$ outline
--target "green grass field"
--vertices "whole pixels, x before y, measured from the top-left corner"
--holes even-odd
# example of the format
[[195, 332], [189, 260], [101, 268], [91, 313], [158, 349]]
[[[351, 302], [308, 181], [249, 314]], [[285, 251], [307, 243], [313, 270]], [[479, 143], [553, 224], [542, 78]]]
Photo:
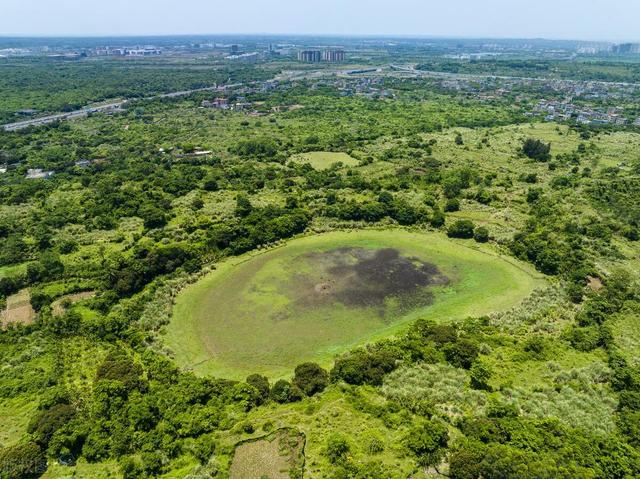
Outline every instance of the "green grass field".
[[323, 152], [311, 152], [294, 155], [291, 160], [301, 164], [309, 163], [314, 169], [319, 170], [327, 169], [336, 163], [341, 163], [346, 166], [356, 166], [360, 163], [356, 159], [345, 153], [335, 152]]
[[[502, 258], [488, 246], [480, 246], [472, 241], [454, 241], [435, 233], [425, 234], [411, 233], [401, 230], [337, 232], [293, 240], [283, 247], [263, 253], [233, 258], [219, 265], [217, 270], [183, 291], [177, 298], [173, 320], [166, 330], [166, 343], [174, 352], [178, 363], [199, 373], [239, 379], [257, 371], [274, 378], [290, 375], [296, 364], [314, 360], [328, 367], [335, 356], [358, 345], [396, 333], [412, 321], [421, 318], [443, 321], [485, 314], [510, 307], [519, 302], [537, 287], [544, 285], [544, 280], [529, 268], [510, 259]], [[435, 264], [449, 280], [448, 285], [436, 284], [417, 289], [408, 296], [391, 295], [379, 301], [367, 297], [365, 303], [351, 302], [351, 296], [340, 296], [340, 291], [352, 294], [353, 275], [333, 280], [326, 277], [327, 266], [309, 259], [347, 247], [370, 251], [394, 247], [406, 257]], [[337, 296], [317, 299], [325, 283], [335, 287]], [[425, 291], [433, 296], [430, 301], [422, 301]]]

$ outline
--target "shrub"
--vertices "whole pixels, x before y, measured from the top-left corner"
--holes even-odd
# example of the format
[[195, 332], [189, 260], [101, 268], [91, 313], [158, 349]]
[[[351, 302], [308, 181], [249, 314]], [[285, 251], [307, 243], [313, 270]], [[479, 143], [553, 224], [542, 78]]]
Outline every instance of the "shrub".
[[65, 404], [57, 404], [33, 417], [28, 426], [27, 431], [35, 436], [37, 442], [45, 447], [47, 445], [54, 433], [72, 419], [75, 415], [75, 410], [71, 405]]
[[324, 390], [328, 384], [329, 378], [328, 373], [316, 363], [305, 363], [296, 367], [293, 382], [293, 384], [297, 386], [308, 396], [312, 396]]
[[469, 220], [459, 220], [454, 223], [448, 227], [447, 231], [447, 235], [452, 238], [462, 238], [466, 239], [473, 238], [474, 234], [474, 230], [475, 226], [473, 222]]
[[326, 455], [332, 464], [338, 464], [346, 459], [347, 456], [350, 451], [350, 446], [346, 438], [339, 434], [334, 433], [329, 436], [326, 445]]
[[258, 374], [254, 374], [247, 377], [246, 383], [252, 386], [260, 393], [261, 403], [265, 402], [269, 398], [270, 392], [270, 387], [268, 379], [264, 376]]
[[640, 231], [637, 227], [633, 226], [627, 226], [623, 228], [622, 233], [623, 236], [630, 241], [635, 241], [633, 242], [640, 240]]
[[372, 435], [374, 436], [370, 437], [367, 443], [367, 452], [372, 455], [381, 453], [384, 451], [385, 447], [384, 441], [377, 435]]
[[539, 140], [530, 138], [524, 141], [522, 148], [522, 153], [526, 156], [537, 161], [545, 162], [550, 159], [551, 144], [546, 144]]
[[546, 347], [546, 343], [545, 339], [541, 336], [534, 336], [526, 341], [524, 344], [524, 351], [531, 354], [534, 357], [538, 359], [543, 359], [545, 356]]
[[481, 390], [485, 390], [490, 391], [491, 389], [489, 383], [492, 373], [491, 369], [488, 365], [483, 362], [479, 361], [475, 361], [470, 369], [471, 387], [475, 389]]
[[488, 242], [489, 238], [489, 232], [487, 228], [485, 227], [479, 227], [475, 229], [474, 234], [474, 238], [477, 242], [481, 243], [485, 243]]
[[122, 354], [113, 353], [108, 356], [98, 368], [96, 375], [96, 381], [105, 380], [120, 381], [128, 391], [139, 387], [142, 383], [142, 367], [129, 359], [126, 355]]
[[477, 201], [482, 204], [487, 205], [493, 200], [493, 196], [492, 195], [489, 191], [484, 189], [480, 189], [476, 194], [475, 197], [476, 201]]
[[0, 479], [24, 479], [40, 477], [47, 469], [47, 461], [43, 450], [36, 444], [32, 442], [20, 444], [4, 449], [0, 449]]
[[479, 353], [478, 347], [475, 343], [468, 340], [462, 339], [455, 343], [447, 344], [444, 349], [444, 353], [447, 361], [453, 366], [465, 369], [469, 369], [472, 365]]
[[460, 203], [458, 199], [454, 198], [450, 199], [448, 199], [445, 205], [444, 210], [446, 212], [455, 212], [460, 210]]
[[445, 225], [446, 218], [445, 217], [444, 213], [438, 208], [433, 208], [433, 212], [430, 219], [430, 224], [435, 228], [440, 228]]
[[477, 413], [484, 406], [486, 393], [470, 389], [468, 385], [469, 381], [467, 372], [447, 364], [430, 364], [422, 363], [412, 367], [403, 367], [390, 374], [385, 380], [382, 390], [384, 396], [406, 408], [414, 409], [426, 400], [431, 403], [431, 407], [440, 414], [447, 415], [460, 414], [464, 412]]
[[432, 321], [421, 319], [416, 322], [412, 327], [410, 331], [410, 335], [416, 335], [421, 338], [427, 340], [432, 341], [440, 345], [455, 342], [458, 340], [458, 336], [455, 326], [444, 324], [438, 324]]
[[598, 326], [587, 326], [585, 327], [574, 327], [569, 330], [567, 337], [572, 346], [579, 351], [588, 352], [598, 348], [602, 345], [600, 327]]
[[432, 466], [437, 466], [442, 460], [446, 452], [446, 448], [448, 443], [448, 430], [446, 425], [438, 420], [433, 420], [429, 421], [425, 421], [411, 428], [405, 439], [405, 443], [407, 448], [417, 459], [418, 464], [423, 467]]
[[303, 396], [303, 392], [296, 386], [285, 380], [278, 380], [274, 385], [271, 390], [270, 395], [271, 399], [279, 403], [283, 403], [299, 401]]
[[253, 211], [253, 207], [248, 197], [243, 194], [237, 196], [236, 202], [235, 215], [239, 217], [246, 217]]
[[389, 351], [373, 351], [357, 350], [341, 358], [337, 359], [331, 372], [331, 378], [333, 381], [342, 380], [347, 383], [359, 385], [364, 384], [381, 385], [384, 375], [394, 370], [396, 366], [396, 359]]

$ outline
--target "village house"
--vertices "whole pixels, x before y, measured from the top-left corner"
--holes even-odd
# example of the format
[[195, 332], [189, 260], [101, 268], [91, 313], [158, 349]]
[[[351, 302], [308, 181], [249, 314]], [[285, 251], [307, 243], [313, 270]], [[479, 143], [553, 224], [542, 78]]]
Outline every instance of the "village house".
[[28, 169], [27, 172], [26, 179], [46, 179], [50, 178], [54, 175], [55, 171], [45, 171], [42, 169]]
[[202, 108], [210, 108], [221, 109], [225, 110], [230, 108], [228, 99], [224, 98], [217, 98], [211, 101], [207, 100], [203, 100], [201, 104]]

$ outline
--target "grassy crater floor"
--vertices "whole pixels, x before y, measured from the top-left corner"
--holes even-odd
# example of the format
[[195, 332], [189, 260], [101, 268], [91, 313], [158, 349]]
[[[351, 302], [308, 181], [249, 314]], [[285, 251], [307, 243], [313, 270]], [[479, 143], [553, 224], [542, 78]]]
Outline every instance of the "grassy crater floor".
[[216, 270], [180, 293], [176, 301], [172, 320], [166, 331], [166, 343], [174, 351], [176, 360], [182, 366], [192, 368], [198, 373], [243, 380], [250, 373], [262, 373], [274, 379], [290, 375], [297, 364], [312, 360], [329, 367], [335, 356], [358, 345], [399, 332], [411, 321], [421, 318], [444, 321], [506, 309], [518, 303], [537, 287], [544, 285], [544, 279], [527, 266], [497, 254], [490, 245], [479, 245], [473, 241], [451, 240], [438, 233], [421, 234], [398, 230], [335, 232], [293, 240], [280, 248], [230, 259], [218, 265]]

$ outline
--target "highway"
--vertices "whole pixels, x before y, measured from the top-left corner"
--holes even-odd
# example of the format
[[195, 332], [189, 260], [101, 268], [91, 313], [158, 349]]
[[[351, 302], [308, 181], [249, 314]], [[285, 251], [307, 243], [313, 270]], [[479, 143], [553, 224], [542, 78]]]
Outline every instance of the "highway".
[[[130, 101], [138, 99], [126, 99], [110, 102], [102, 105], [92, 106], [87, 106], [75, 111], [55, 114], [3, 125], [4, 131], [17, 131], [32, 126], [39, 126], [51, 123], [57, 121], [68, 120], [85, 117], [90, 114], [113, 111], [117, 110], [125, 105]], [[219, 87], [215, 86], [189, 90], [167, 93], [149, 97], [143, 98], [145, 100], [151, 100], [161, 98], [174, 98], [184, 96], [203, 91], [222, 90], [242, 86], [242, 84], [233, 84]]]

